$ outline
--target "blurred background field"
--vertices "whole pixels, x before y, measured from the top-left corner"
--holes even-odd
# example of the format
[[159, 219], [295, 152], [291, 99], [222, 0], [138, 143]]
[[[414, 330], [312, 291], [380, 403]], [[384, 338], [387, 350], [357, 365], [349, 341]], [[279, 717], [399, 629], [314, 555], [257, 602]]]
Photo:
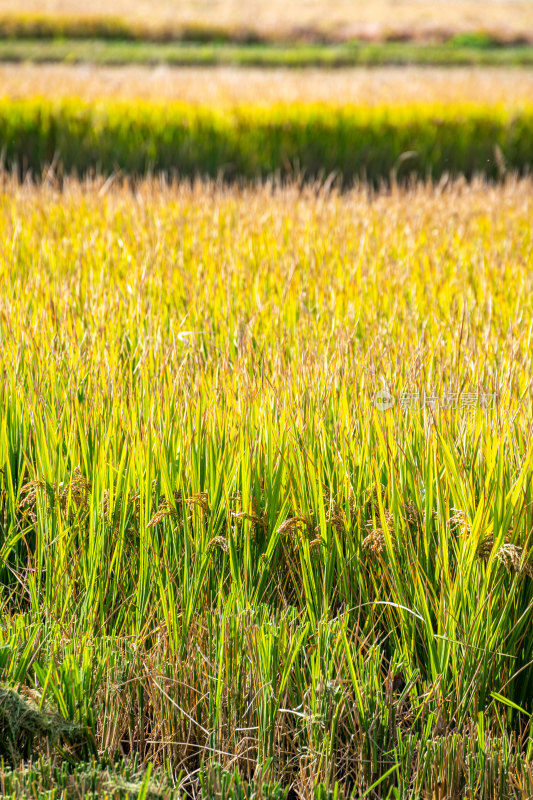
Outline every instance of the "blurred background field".
[[392, 63], [522, 65], [533, 63], [533, 15], [531, 3], [520, 0], [497, 0], [484, 4], [476, 0], [453, 0], [439, 4], [425, 0], [380, 0], [376, 3], [342, 0], [327, 3], [323, 0], [301, 0], [286, 7], [279, 0], [269, 3], [255, 1], [244, 5], [224, 0], [212, 3], [187, 2], [176, 5], [165, 0], [152, 4], [142, 0], [135, 2], [95, 3], [88, 8], [76, 1], [39, 3], [26, 0], [15, 7], [4, 0], [0, 0], [0, 61], [121, 64], [129, 63], [189, 65], [234, 64], [245, 66], [326, 66], [334, 67]]
[[416, 67], [391, 67], [340, 69], [333, 71], [318, 69], [300, 70], [226, 67], [210, 68], [187, 68], [126, 66], [0, 64], [0, 97], [19, 99], [37, 96], [53, 99], [76, 97], [90, 101], [105, 99], [182, 101], [186, 103], [222, 107], [244, 104], [301, 103], [327, 102], [333, 104], [360, 104], [366, 107], [438, 102], [452, 105], [459, 102], [487, 104], [521, 105], [533, 99], [533, 69]]
[[486, 31], [504, 39], [531, 37], [533, 33], [533, 7], [528, 0], [426, 0], [309, 0], [288, 3], [283, 0], [246, 0], [186, 0], [178, 3], [173, 0], [115, 0], [111, 3], [104, 0], [94, 0], [89, 5], [78, 0], [18, 0], [16, 4], [9, 0], [0, 0], [0, 14], [30, 14], [70, 17], [103, 17], [127, 20], [150, 31], [164, 29], [178, 31], [185, 26], [196, 26], [198, 30], [216, 28], [237, 34], [246, 32], [269, 38], [313, 37], [318, 34], [341, 40], [349, 38], [363, 38], [374, 40], [389, 36], [405, 37], [450, 36], [456, 33]]
[[59, 179], [71, 173], [83, 176], [121, 172], [133, 178], [162, 173], [168, 178], [209, 178], [238, 183], [276, 179], [335, 180], [346, 189], [359, 179], [376, 187], [400, 180], [404, 183], [418, 179], [437, 181], [459, 176], [497, 179], [509, 174], [527, 175], [533, 159], [533, 103], [519, 105], [415, 103], [401, 106], [322, 103], [255, 103], [228, 106], [131, 100], [84, 101], [79, 99], [53, 100], [32, 98], [0, 101], [0, 135], [4, 167], [23, 178], [47, 175], [50, 166]]

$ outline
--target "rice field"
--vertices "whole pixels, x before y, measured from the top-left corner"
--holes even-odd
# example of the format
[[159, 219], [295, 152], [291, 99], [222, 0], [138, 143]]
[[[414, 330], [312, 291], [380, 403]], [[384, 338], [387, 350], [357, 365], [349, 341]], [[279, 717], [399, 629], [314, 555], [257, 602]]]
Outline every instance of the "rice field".
[[[2, 63], [0, 67], [0, 783], [0, 798], [186, 800], [529, 800], [533, 797], [533, 331], [533, 71], [522, 68], [255, 69]], [[275, 37], [441, 37], [458, 31], [497, 32], [502, 39], [533, 30], [532, 4], [515, 0], [447, 2], [445, 23], [434, 2], [303, 0], [296, 4], [191, 0], [102, 4], [95, 0], [90, 15], [115, 17], [148, 32], [189, 25]], [[86, 15], [78, 0], [20, 0], [16, 14]], [[0, 16], [14, 10], [0, 0]]]
[[89, 65], [64, 65], [0, 64], [0, 97], [16, 100], [38, 96], [50, 99], [80, 98], [87, 101], [121, 100], [179, 101], [196, 105], [212, 105], [223, 108], [260, 103], [272, 105], [298, 103], [362, 104], [366, 107], [407, 105], [415, 103], [434, 103], [437, 97], [441, 104], [474, 103], [512, 107], [530, 103], [533, 96], [533, 70], [517, 68], [382, 67], [326, 70], [312, 68], [303, 70], [231, 67], [207, 68], [144, 67], [134, 66], [108, 67]]
[[16, 9], [12, 0], [0, 0], [0, 14], [40, 14], [71, 16], [115, 17], [141, 24], [148, 29], [164, 26], [178, 27], [182, 25], [216, 26], [229, 31], [233, 29], [253, 31], [266, 36], [290, 36], [307, 32], [317, 32], [334, 35], [339, 38], [362, 37], [375, 40], [387, 35], [433, 35], [437, 32], [452, 34], [459, 31], [489, 31], [503, 37], [530, 35], [533, 28], [533, 8], [530, 0], [492, 0], [485, 2], [474, 0], [374, 0], [370, 3], [363, 0], [299, 0], [289, 4], [281, 0], [249, 0], [245, 3], [235, 0], [158, 0], [92, 0], [89, 6], [79, 0], [17, 0]]
[[127, 101], [87, 102], [76, 99], [59, 101], [39, 98], [15, 101], [0, 101], [0, 136], [3, 166], [22, 179], [53, 174], [61, 184], [66, 174], [111, 176], [119, 172], [134, 178], [155, 174], [183, 178], [208, 177], [222, 181], [251, 182], [276, 179], [321, 180], [335, 181], [346, 189], [356, 180], [366, 180], [371, 187], [419, 179], [439, 181], [462, 176], [469, 179], [478, 176], [494, 179], [509, 175], [528, 175], [533, 158], [533, 104], [518, 106], [467, 104], [415, 104], [401, 107], [295, 103], [270, 105], [258, 103], [223, 108], [182, 103]]
[[364, 183], [342, 193], [329, 185], [271, 182], [245, 187], [220, 182], [66, 178], [60, 191], [51, 172], [38, 185], [3, 174], [0, 191], [0, 648], [0, 793], [7, 797], [199, 797], [452, 799], [533, 797], [533, 637], [533, 467], [533, 181], [509, 176], [498, 183], [460, 179], [373, 191]]

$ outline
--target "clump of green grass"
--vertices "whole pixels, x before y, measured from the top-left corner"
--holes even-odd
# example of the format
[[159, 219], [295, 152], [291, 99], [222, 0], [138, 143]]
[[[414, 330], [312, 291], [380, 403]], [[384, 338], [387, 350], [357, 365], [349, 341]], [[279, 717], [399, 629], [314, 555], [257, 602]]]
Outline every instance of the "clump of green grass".
[[165, 774], [154, 775], [150, 769], [140, 770], [134, 761], [120, 760], [112, 764], [108, 760], [83, 762], [72, 765], [67, 762], [56, 764], [50, 759], [43, 757], [13, 769], [0, 767], [0, 785], [3, 797], [18, 798], [32, 798], [32, 800], [45, 800], [51, 796], [59, 795], [66, 800], [74, 800], [81, 797], [88, 798], [112, 797], [118, 800], [180, 800], [185, 796], [182, 791], [173, 789]]
[[59, 63], [68, 64], [123, 65], [131, 64], [152, 66], [158, 64], [177, 66], [230, 66], [301, 69], [311, 67], [337, 68], [363, 66], [401, 65], [486, 66], [527, 67], [533, 63], [533, 46], [528, 41], [508, 43], [485, 41], [483, 36], [458, 36], [449, 41], [439, 43], [404, 40], [369, 42], [357, 40], [333, 43], [299, 41], [295, 42], [270, 42], [256, 41], [253, 33], [241, 32], [228, 39], [228, 33], [223, 30], [218, 38], [215, 32], [192, 28], [183, 31], [178, 40], [146, 41], [130, 35], [110, 37], [107, 32], [101, 38], [97, 38], [98, 29], [85, 37], [67, 38], [63, 36], [52, 38], [37, 35], [32, 38], [8, 37], [0, 40], [0, 60], [4, 62], [23, 63]]
[[17, 766], [22, 759], [31, 757], [37, 747], [42, 747], [43, 743], [53, 745], [66, 742], [71, 745], [80, 745], [86, 743], [86, 736], [82, 728], [59, 715], [41, 709], [27, 697], [23, 697], [13, 689], [0, 685], [0, 757], [8, 760], [13, 766]]

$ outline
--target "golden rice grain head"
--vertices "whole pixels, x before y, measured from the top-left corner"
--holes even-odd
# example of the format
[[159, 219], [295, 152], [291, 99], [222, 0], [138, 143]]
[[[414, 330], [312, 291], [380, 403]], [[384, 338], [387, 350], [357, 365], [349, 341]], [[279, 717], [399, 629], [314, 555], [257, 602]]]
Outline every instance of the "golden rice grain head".
[[69, 500], [81, 508], [86, 508], [88, 505], [88, 498], [90, 494], [92, 486], [91, 482], [83, 475], [80, 469], [76, 467], [73, 473], [73, 476], [70, 482], [59, 484], [58, 491], [60, 504], [64, 509]]
[[421, 524], [422, 518], [417, 506], [412, 500], [408, 500], [405, 505], [405, 513], [406, 519], [408, 523], [417, 526]]
[[340, 533], [342, 533], [346, 530], [347, 524], [345, 515], [343, 511], [335, 504], [334, 508], [326, 513], [326, 522], [328, 523]]
[[179, 520], [179, 513], [174, 503], [170, 503], [166, 496], [163, 495], [160, 497], [158, 509], [149, 522], [146, 528], [151, 528], [166, 517], [170, 517], [175, 520]]
[[277, 529], [276, 533], [283, 534], [293, 533], [297, 530], [302, 526], [308, 526], [308, 521], [305, 517], [299, 516], [293, 516], [284, 521]]
[[191, 506], [196, 506], [200, 508], [205, 514], [209, 514], [208, 493], [207, 491], [192, 495], [190, 498], [185, 499], [185, 503]]
[[385, 536], [382, 530], [378, 528], [371, 531], [364, 539], [362, 543], [362, 548], [364, 551], [374, 555], [380, 555], [385, 550], [386, 544]]
[[476, 552], [477, 556], [485, 560], [488, 559], [492, 551], [494, 544], [494, 539], [492, 535], [489, 535], [479, 542]]
[[[394, 526], [394, 518], [392, 514], [388, 508], [384, 508], [384, 517], [388, 530], [392, 529]], [[366, 522], [365, 528], [370, 531], [374, 528], [374, 523], [372, 518], [368, 518]], [[376, 515], [377, 519], [381, 519], [379, 513]]]
[[217, 536], [212, 539], [210, 543], [210, 547], [218, 547], [224, 551], [225, 553], [229, 553], [229, 546], [228, 542], [226, 538], [222, 536]]
[[497, 560], [503, 565], [508, 572], [513, 571], [517, 573], [525, 572], [528, 576], [533, 577], [533, 565], [528, 561], [522, 563], [523, 551], [522, 547], [507, 542], [501, 545], [496, 555]]
[[350, 510], [350, 514], [352, 517], [355, 516], [356, 507], [355, 502], [355, 494], [353, 490], [353, 487], [350, 486], [348, 497], [349, 506]]
[[448, 525], [453, 532], [465, 535], [470, 534], [471, 526], [467, 518], [466, 512], [460, 509], [451, 508], [455, 513], [448, 521]]

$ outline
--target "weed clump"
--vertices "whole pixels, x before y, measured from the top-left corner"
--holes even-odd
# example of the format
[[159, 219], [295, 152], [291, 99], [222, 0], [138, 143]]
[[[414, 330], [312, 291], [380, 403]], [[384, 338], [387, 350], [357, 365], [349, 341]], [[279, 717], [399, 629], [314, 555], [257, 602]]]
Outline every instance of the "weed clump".
[[36, 704], [13, 689], [0, 685], [0, 756], [13, 766], [17, 766], [21, 761], [32, 757], [35, 747], [41, 747], [46, 744], [51, 745], [62, 742], [74, 746], [84, 743], [86, 736], [81, 726], [58, 715], [38, 708]]

